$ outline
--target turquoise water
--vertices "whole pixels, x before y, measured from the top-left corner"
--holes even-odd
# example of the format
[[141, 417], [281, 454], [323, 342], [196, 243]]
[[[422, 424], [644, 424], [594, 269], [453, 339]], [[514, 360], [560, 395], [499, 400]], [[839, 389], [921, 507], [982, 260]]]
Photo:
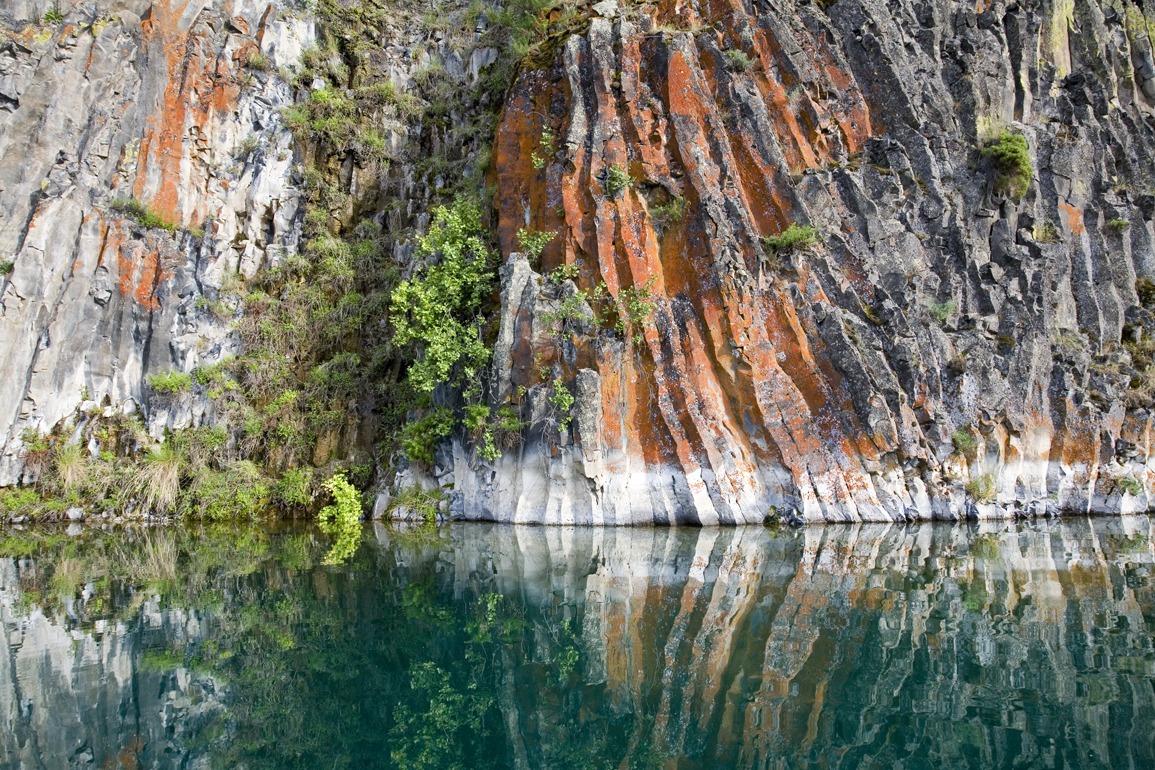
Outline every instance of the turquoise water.
[[968, 526], [822, 527], [776, 533], [762, 529], [606, 530], [475, 525], [401, 532], [368, 526], [353, 558], [326, 566], [331, 541], [313, 529], [91, 529], [0, 532], [0, 651], [0, 767], [496, 768], [908, 768], [1155, 768], [1155, 604], [1151, 521], [1140, 518]]

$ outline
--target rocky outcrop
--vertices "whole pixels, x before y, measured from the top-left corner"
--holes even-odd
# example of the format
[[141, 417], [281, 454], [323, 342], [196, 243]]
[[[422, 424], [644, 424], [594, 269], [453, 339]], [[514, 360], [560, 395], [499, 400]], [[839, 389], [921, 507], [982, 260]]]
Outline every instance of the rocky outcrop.
[[[1148, 507], [1155, 319], [1155, 229], [1153, 8], [1128, 0], [929, 2], [746, 3], [733, 0], [604, 1], [553, 10], [550, 33], [523, 57], [495, 133], [489, 177], [503, 266], [488, 400], [529, 426], [490, 463], [462, 436], [443, 449], [428, 481], [451, 492], [447, 513], [460, 518], [553, 523], [742, 523], [783, 515], [815, 521], [872, 521], [1144, 510]], [[225, 422], [220, 406], [201, 392], [172, 399], [148, 385], [149, 375], [216, 364], [243, 350], [235, 328], [258, 273], [300, 252], [306, 196], [315, 195], [318, 220], [341, 236], [370, 219], [401, 276], [412, 274], [413, 235], [427, 228], [432, 205], [481, 177], [496, 90], [479, 87], [504, 60], [487, 34], [488, 16], [466, 2], [443, 3], [440, 16], [386, 3], [340, 16], [358, 29], [327, 48], [310, 84], [287, 71], [320, 34], [308, 9], [250, 0], [123, 0], [58, 6], [23, 0], [0, 10], [0, 359], [10, 385], [0, 390], [0, 487], [36, 479], [25, 458], [27, 431], [82, 437], [94, 417], [141, 413], [154, 440], [168, 429]], [[273, 476], [295, 463], [359, 462], [381, 444], [379, 413], [407, 411], [380, 393], [360, 393], [320, 407], [315, 445], [253, 457]], [[356, 130], [370, 128], [378, 163], [287, 131], [281, 109], [329, 86], [356, 102]], [[1025, 139], [1031, 170], [1021, 197], [983, 147], [1004, 133]], [[381, 392], [389, 391], [406, 363], [385, 341], [337, 351], [385, 361]], [[521, 230], [554, 235], [540, 254], [522, 244]], [[324, 195], [303, 189], [303, 165], [323, 178]], [[302, 382], [324, 357], [301, 356]]]
[[[1155, 327], [1138, 287], [1155, 276], [1151, 11], [1133, 3], [907, 2], [762, 3], [667, 0], [652, 5], [597, 3], [585, 31], [556, 41], [556, 54], [526, 65], [508, 97], [494, 148], [502, 252], [517, 252], [520, 228], [557, 233], [536, 268], [514, 255], [503, 271], [502, 315], [492, 387], [493, 405], [515, 403], [537, 430], [490, 467], [457, 446], [453, 463], [457, 513], [468, 518], [563, 523], [757, 523], [777, 509], [797, 511], [810, 521], [871, 521], [1144, 510], [1150, 497], [1151, 392], [1145, 381], [1142, 347]], [[1019, 200], [981, 148], [1004, 131], [1025, 136], [1033, 164], [1029, 187]], [[767, 242], [793, 224], [814, 226], [818, 243], [787, 249]], [[574, 284], [555, 289], [541, 277], [564, 265]], [[569, 421], [556, 413], [559, 386], [576, 398]]]
[[148, 391], [146, 375], [219, 362], [237, 349], [228, 309], [220, 309], [221, 289], [238, 275], [248, 278], [296, 248], [299, 232], [292, 137], [282, 124], [280, 109], [293, 102], [290, 87], [270, 70], [295, 63], [313, 36], [312, 24], [256, 0], [163, 0], [119, 0], [115, 2], [58, 4], [65, 21], [39, 23], [48, 3], [19, 3], [0, 12], [0, 55], [0, 258], [7, 266], [0, 280], [0, 363], [7, 382], [0, 392], [0, 486], [15, 483], [24, 472], [21, 435], [28, 429], [43, 433], [100, 412], [146, 412], [152, 434], [201, 422], [212, 409], [208, 399], [173, 403]]

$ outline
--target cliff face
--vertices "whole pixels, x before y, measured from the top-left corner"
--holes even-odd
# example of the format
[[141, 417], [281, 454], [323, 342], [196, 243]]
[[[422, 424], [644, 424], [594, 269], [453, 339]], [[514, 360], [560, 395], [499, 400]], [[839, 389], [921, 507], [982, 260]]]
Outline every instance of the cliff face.
[[[495, 462], [484, 461], [460, 430], [431, 464], [456, 517], [554, 523], [756, 523], [777, 510], [827, 522], [1137, 511], [1148, 507], [1155, 286], [1155, 67], [1150, 6], [1130, 1], [764, 3], [714, 0], [626, 3], [609, 0], [550, 11], [551, 35], [522, 58], [493, 136], [489, 180], [502, 265], [494, 360], [485, 388], [491, 409], [509, 408], [528, 427]], [[148, 375], [215, 364], [245, 350], [234, 327], [262, 311], [244, 298], [264, 270], [306, 251], [302, 163], [325, 177], [334, 201], [320, 217], [336, 232], [370, 218], [400, 271], [411, 270], [413, 235], [427, 228], [430, 205], [482, 162], [491, 96], [461, 96], [500, 64], [501, 53], [484, 40], [488, 19], [453, 1], [438, 19], [388, 1], [351, 5], [359, 33], [305, 84], [283, 74], [319, 36], [308, 5], [225, 0], [125, 0], [60, 6], [64, 22], [45, 17], [50, 4], [28, 0], [0, 12], [0, 357], [7, 384], [0, 391], [0, 486], [28, 480], [26, 432], [79, 434], [94, 414], [140, 413], [155, 440], [170, 428], [219, 423], [242, 433], [202, 387], [193, 397], [165, 398], [145, 384]], [[272, 475], [308, 457], [319, 467], [380, 440], [366, 415], [385, 411], [382, 395], [357, 393], [280, 422], [315, 420], [316, 447], [279, 448], [260, 459]], [[304, 99], [318, 121], [337, 103], [312, 99], [330, 79], [356, 97], [391, 103], [359, 110], [357, 130], [385, 148], [380, 167], [287, 130], [281, 109]], [[403, 363], [342, 333], [334, 350], [387, 364], [359, 376], [392, 384]], [[1000, 136], [1025, 140], [1029, 168], [1023, 185], [988, 150]], [[302, 381], [331, 363], [304, 355], [293, 364]], [[522, 229], [553, 236], [539, 255], [523, 248]], [[272, 392], [245, 418], [277, 422]], [[356, 331], [371, 336], [388, 323], [380, 306]], [[410, 93], [421, 81], [429, 109], [413, 110]]]
[[[0, 257], [8, 267], [0, 280], [0, 363], [6, 383], [0, 391], [0, 485], [15, 483], [23, 472], [22, 432], [58, 429], [67, 418], [102, 411], [138, 412], [148, 405], [145, 375], [215, 362], [235, 350], [227, 319], [212, 309], [225, 282], [239, 275], [248, 278], [296, 247], [298, 195], [292, 180], [292, 135], [282, 127], [279, 109], [293, 101], [285, 82], [247, 65], [260, 55], [265, 68], [294, 63], [311, 38], [312, 25], [290, 17], [270, 17], [271, 7], [258, 1], [126, 0], [75, 8], [60, 4], [66, 23], [38, 23], [51, 4], [19, 4], [0, 13], [5, 29], [0, 36]], [[147, 415], [154, 435], [200, 421], [211, 406], [204, 400], [175, 407], [160, 400]]]
[[[525, 387], [530, 410], [544, 421], [559, 383], [576, 396], [572, 431], [549, 432], [477, 475], [459, 451], [456, 478], [476, 478], [463, 495], [464, 514], [522, 521], [731, 523], [761, 521], [771, 506], [799, 510], [808, 520], [849, 521], [1146, 509], [1152, 402], [1141, 355], [1152, 317], [1135, 286], [1154, 271], [1151, 26], [1134, 3], [766, 3], [669, 1], [633, 8], [611, 2], [595, 5], [587, 31], [559, 42], [557, 54], [540, 68], [526, 67], [510, 94], [495, 141], [502, 251], [515, 252], [520, 227], [558, 233], [536, 268], [514, 256], [503, 272], [502, 329], [495, 358], [495, 399], [516, 400]], [[981, 149], [1004, 132], [1025, 136], [1034, 172], [1020, 200]], [[763, 242], [793, 224], [814, 226], [818, 243], [789, 250]], [[616, 298], [619, 334], [597, 328], [598, 291]], [[624, 289], [644, 294], [653, 307], [648, 324], [630, 318]], [[562, 265], [574, 282], [553, 288], [539, 276]]]

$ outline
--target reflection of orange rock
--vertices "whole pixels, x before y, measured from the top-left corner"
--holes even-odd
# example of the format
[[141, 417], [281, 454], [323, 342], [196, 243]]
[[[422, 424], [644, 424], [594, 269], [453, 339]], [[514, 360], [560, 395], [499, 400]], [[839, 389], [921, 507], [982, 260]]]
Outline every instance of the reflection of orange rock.
[[[1014, 721], [1027, 719], [1022, 698], [1048, 704], [1046, 712], [1085, 726], [1063, 751], [1078, 752], [1109, 743], [1115, 710], [1128, 725], [1155, 705], [1149, 688], [1129, 689], [1145, 677], [1132, 645], [1148, 645], [1150, 588], [1131, 579], [1155, 565], [1152, 521], [1143, 517], [980, 527], [977, 532], [943, 525], [814, 527], [775, 536], [763, 528], [515, 528], [451, 528], [455, 586], [492, 574], [493, 590], [526, 600], [526, 618], [539, 625], [537, 660], [551, 660], [561, 635], [547, 618], [579, 618], [583, 704], [591, 704], [581, 720], [623, 720], [635, 730], [631, 745], [651, 746], [674, 767], [793, 767], [821, 760], [831, 767], [855, 767], [865, 753], [883, 751], [872, 742], [909, 723], [902, 739], [920, 747], [962, 752], [951, 726], [996, 698]], [[505, 720], [520, 730], [514, 741], [533, 748], [561, 738], [558, 726], [573, 723], [562, 702], [536, 699], [533, 712]], [[1006, 724], [966, 717], [973, 749], [989, 752], [992, 764], [1003, 765]], [[552, 668], [521, 662], [515, 675], [526, 689], [541, 687]], [[1102, 703], [1090, 704], [1072, 688], [1096, 678], [1111, 683]], [[1116, 662], [1138, 678], [1115, 683]], [[502, 708], [525, 708], [524, 702], [511, 698]]]

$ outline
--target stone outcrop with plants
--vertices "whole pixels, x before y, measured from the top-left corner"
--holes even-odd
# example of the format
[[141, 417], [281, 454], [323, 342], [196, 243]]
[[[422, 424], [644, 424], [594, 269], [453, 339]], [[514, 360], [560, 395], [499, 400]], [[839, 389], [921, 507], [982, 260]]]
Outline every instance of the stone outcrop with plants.
[[483, 2], [128, 0], [54, 5], [22, 0], [0, 12], [0, 351], [9, 384], [0, 392], [0, 485], [25, 485], [2, 496], [9, 517], [66, 508], [238, 515], [272, 505], [297, 512], [321, 507], [323, 477], [378, 491], [377, 512], [554, 523], [735, 523], [777, 518], [838, 521], [1135, 511], [1148, 507], [1155, 312], [1155, 9], [1147, 1], [746, 3], [737, 0], [571, 3], [530, 0]]
[[[517, 404], [534, 430], [521, 449], [478, 473], [464, 450], [456, 454], [456, 477], [465, 513], [519, 521], [732, 523], [797, 512], [810, 520], [884, 520], [1146, 509], [1149, 501], [1154, 126], [1150, 8], [1131, 3], [894, 3], [845, 1], [830, 3], [669, 2], [595, 5], [585, 26], [524, 66], [507, 99], [495, 147], [497, 230], [503, 254], [519, 251], [518, 231], [555, 233], [538, 257], [506, 260], [492, 394], [494, 404]], [[575, 401], [564, 415], [549, 400], [563, 388]]]

